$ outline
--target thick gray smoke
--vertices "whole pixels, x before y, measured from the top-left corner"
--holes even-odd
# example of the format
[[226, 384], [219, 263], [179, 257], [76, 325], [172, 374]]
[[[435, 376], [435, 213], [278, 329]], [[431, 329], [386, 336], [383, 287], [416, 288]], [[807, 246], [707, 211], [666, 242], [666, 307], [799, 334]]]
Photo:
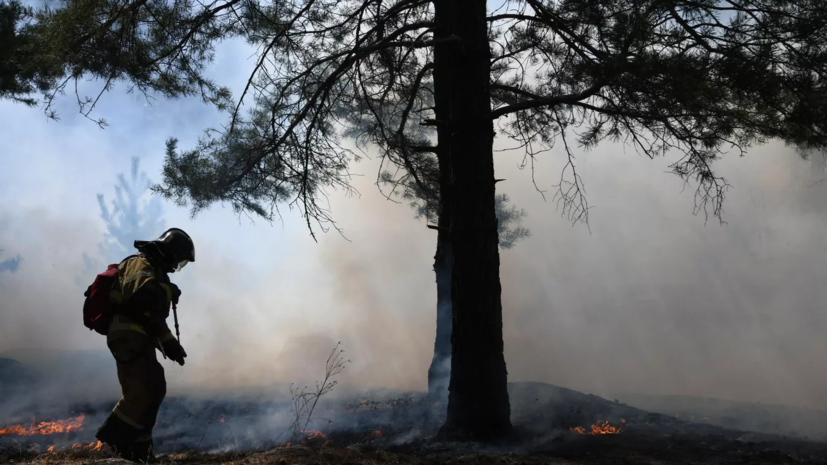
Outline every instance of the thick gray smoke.
[[[692, 214], [692, 196], [675, 177], [665, 174], [665, 160], [647, 161], [614, 147], [582, 155], [580, 166], [593, 207], [589, 226], [571, 225], [533, 189], [528, 172], [517, 172], [518, 159], [498, 158], [502, 189], [531, 214], [524, 222], [534, 234], [511, 250], [502, 251], [506, 355], [511, 380], [539, 380], [621, 398], [627, 392], [686, 394], [826, 407], [822, 394], [827, 388], [827, 377], [814, 368], [827, 352], [823, 257], [819, 250], [827, 236], [825, 210], [821, 201], [827, 187], [812, 166], [787, 148], [772, 145], [755, 150], [745, 159], [725, 159], [718, 167], [734, 187], [727, 196], [725, 226]], [[431, 265], [435, 237], [405, 206], [384, 200], [366, 178], [356, 179], [363, 197], [335, 199], [333, 207], [348, 240], [330, 233], [313, 245], [294, 216], [286, 216], [284, 229], [256, 226], [295, 248], [290, 254], [270, 256], [261, 268], [250, 268], [239, 253], [221, 255], [220, 239], [189, 225], [205, 254], [181, 276], [183, 341], [191, 355], [186, 368], [170, 370], [173, 388], [255, 386], [295, 381], [311, 381], [320, 376], [325, 353], [341, 339], [352, 362], [342, 378], [348, 384], [424, 390], [434, 337], [435, 289]], [[74, 220], [45, 209], [20, 210], [4, 204], [0, 242], [26, 257], [18, 272], [0, 278], [0, 350], [21, 354], [20, 349], [104, 349], [102, 339], [81, 327], [79, 315], [83, 282], [81, 251], [94, 249], [101, 227], [87, 220]], [[552, 156], [542, 160], [536, 173], [540, 186], [550, 187], [560, 168]], [[371, 163], [358, 166], [370, 174]]]
[[[581, 157], [580, 173], [585, 177], [593, 206], [590, 235], [582, 226], [569, 227], [564, 221], [538, 213], [544, 208], [524, 187], [514, 192], [515, 201], [533, 213], [528, 222], [534, 234], [525, 244], [502, 256], [507, 358], [511, 380], [545, 380], [592, 392], [621, 397], [624, 392], [687, 394], [826, 407], [827, 375], [814, 368], [827, 351], [824, 335], [827, 325], [824, 255], [821, 251], [827, 237], [827, 209], [824, 204], [827, 186], [817, 181], [827, 175], [789, 149], [775, 144], [753, 150], [746, 158], [728, 157], [717, 166], [733, 187], [728, 193], [724, 226], [690, 214], [693, 204], [691, 185], [683, 194], [681, 181], [664, 173], [667, 164], [663, 160], [649, 161], [610, 147]], [[543, 175], [555, 173], [544, 167]]]
[[[506, 357], [510, 379], [544, 381], [621, 399], [625, 393], [669, 393], [826, 407], [827, 375], [818, 369], [827, 352], [826, 269], [822, 251], [827, 235], [826, 182], [817, 182], [823, 175], [789, 148], [772, 144], [751, 150], [746, 158], [728, 157], [716, 165], [732, 185], [725, 203], [725, 226], [693, 214], [693, 187], [666, 173], [670, 159], [651, 161], [612, 144], [578, 156], [577, 165], [592, 207], [589, 226], [569, 224], [551, 198], [565, 159], [560, 151], [541, 155], [535, 170], [538, 187], [546, 190], [547, 201], [536, 191], [528, 169], [520, 171], [521, 154], [497, 153], [498, 189], [530, 214], [523, 222], [533, 235], [501, 253]], [[284, 209], [284, 220], [271, 226], [217, 207], [191, 221], [186, 210], [164, 203], [165, 225], [185, 228], [197, 241], [198, 260], [173, 279], [184, 289], [180, 309], [182, 341], [190, 356], [184, 369], [167, 364], [171, 391], [203, 389], [287, 391], [283, 383], [313, 381], [321, 377], [326, 353], [340, 340], [352, 362], [342, 375], [342, 385], [424, 390], [435, 337], [436, 299], [432, 265], [436, 238], [404, 203], [388, 202], [375, 188], [376, 160], [356, 164], [354, 183], [362, 195], [351, 199], [332, 191], [330, 208], [348, 240], [331, 231], [314, 244], [297, 212]], [[7, 253], [24, 257], [15, 273], [0, 273], [0, 351], [56, 376], [51, 367], [60, 366], [76, 383], [94, 383], [112, 397], [118, 395], [103, 338], [83, 328], [80, 316], [83, 289], [91, 280], [81, 254], [94, 254], [105, 232], [94, 194], [110, 194], [115, 174], [126, 170], [131, 155], [142, 155], [142, 169], [157, 181], [164, 137], [180, 136], [185, 147], [205, 128], [224, 121], [196, 102], [156, 102], [149, 108], [133, 96], [115, 93], [99, 107], [112, 126], [103, 132], [79, 118], [48, 125], [35, 110], [0, 111], [0, 123], [15, 140], [0, 142], [4, 168], [0, 175], [0, 243]], [[246, 53], [236, 44], [218, 54], [219, 69], [244, 74]], [[77, 367], [82, 362], [101, 371], [95, 380]], [[72, 115], [77, 109], [68, 104], [62, 114]]]

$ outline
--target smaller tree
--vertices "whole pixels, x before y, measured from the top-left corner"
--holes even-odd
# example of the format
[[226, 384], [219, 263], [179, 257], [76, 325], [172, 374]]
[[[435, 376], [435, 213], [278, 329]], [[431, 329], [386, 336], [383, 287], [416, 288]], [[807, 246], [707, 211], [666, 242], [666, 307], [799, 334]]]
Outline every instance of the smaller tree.
[[[17, 256], [7, 259], [0, 261], [0, 272], [6, 272], [15, 273], [19, 268], [20, 264], [22, 261], [22, 257], [18, 255]], [[4, 249], [0, 248], [0, 254], [4, 253]]]
[[495, 206], [497, 218], [497, 227], [499, 238], [499, 247], [502, 249], [511, 249], [519, 241], [530, 236], [530, 231], [528, 228], [521, 226], [523, 218], [527, 216], [527, 212], [523, 209], [519, 209], [513, 204], [509, 205], [510, 199], [507, 194], [497, 194], [495, 197]]
[[100, 254], [110, 263], [115, 263], [121, 260], [134, 249], [133, 244], [136, 239], [150, 239], [160, 234], [164, 227], [163, 214], [160, 199], [149, 190], [150, 183], [145, 173], [140, 171], [140, 163], [138, 157], [133, 157], [129, 179], [123, 174], [117, 175], [118, 182], [115, 186], [115, 197], [111, 203], [111, 208], [107, 207], [103, 194], [98, 194], [97, 198], [100, 210], [100, 217], [104, 220], [107, 230], [105, 238], [99, 245]]

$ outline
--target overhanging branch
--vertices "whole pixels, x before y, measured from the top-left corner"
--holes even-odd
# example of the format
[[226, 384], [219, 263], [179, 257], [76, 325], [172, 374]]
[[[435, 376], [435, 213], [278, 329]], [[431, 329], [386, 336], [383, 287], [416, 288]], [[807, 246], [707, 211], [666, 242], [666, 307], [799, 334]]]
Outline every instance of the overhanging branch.
[[[534, 96], [532, 99], [505, 106], [492, 111], [492, 119], [496, 119], [502, 116], [512, 113], [536, 108], [547, 107], [552, 107], [564, 104], [572, 104], [588, 98], [594, 95], [602, 89], [603, 83], [597, 83], [579, 93], [551, 96]], [[525, 96], [525, 94], [532, 95], [533, 94], [513, 88], [507, 89], [513, 89]], [[500, 86], [506, 90], [506, 86]]]

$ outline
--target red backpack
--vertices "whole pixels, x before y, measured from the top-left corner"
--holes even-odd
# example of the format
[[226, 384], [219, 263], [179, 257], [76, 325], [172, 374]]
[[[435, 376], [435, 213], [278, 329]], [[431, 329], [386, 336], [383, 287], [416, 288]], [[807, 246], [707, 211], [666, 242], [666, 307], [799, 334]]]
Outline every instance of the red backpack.
[[[118, 286], [118, 264], [109, 264], [106, 271], [97, 275], [94, 281], [88, 288], [84, 294], [86, 298], [83, 307], [83, 322], [86, 327], [102, 335], [107, 335], [114, 311], [110, 298], [110, 292]], [[138, 255], [134, 255], [126, 258], [132, 258]]]

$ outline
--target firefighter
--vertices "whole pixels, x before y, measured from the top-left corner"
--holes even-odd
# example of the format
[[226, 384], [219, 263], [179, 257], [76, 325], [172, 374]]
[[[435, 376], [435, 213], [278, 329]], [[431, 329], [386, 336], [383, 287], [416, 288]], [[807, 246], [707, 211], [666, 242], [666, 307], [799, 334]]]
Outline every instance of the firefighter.
[[159, 408], [166, 394], [166, 383], [163, 368], [156, 357], [156, 348], [167, 357], [183, 366], [187, 354], [170, 330], [166, 322], [172, 304], [177, 304], [181, 291], [169, 280], [168, 273], [178, 272], [188, 263], [194, 261], [194, 245], [189, 235], [180, 229], [171, 228], [154, 241], [134, 241], [139, 254], [128, 257], [118, 265], [118, 289], [113, 289], [110, 298], [114, 308], [114, 315], [107, 334], [107, 344], [116, 362], [118, 379], [122, 389], [122, 397], [96, 434], [97, 439], [113, 448], [123, 458], [138, 462], [152, 461], [152, 432]]

